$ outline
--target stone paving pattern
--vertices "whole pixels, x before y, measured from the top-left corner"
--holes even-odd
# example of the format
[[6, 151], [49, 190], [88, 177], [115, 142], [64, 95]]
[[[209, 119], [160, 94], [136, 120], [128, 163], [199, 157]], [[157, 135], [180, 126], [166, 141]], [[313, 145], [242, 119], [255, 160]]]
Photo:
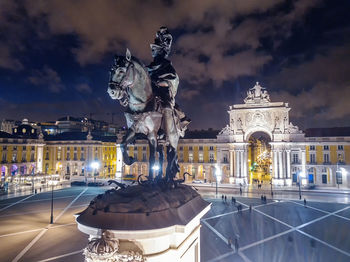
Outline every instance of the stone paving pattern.
[[[226, 203], [220, 199], [206, 199], [212, 203], [212, 209], [203, 217], [201, 231], [201, 261], [299, 261], [350, 261], [350, 204], [314, 202], [308, 202], [305, 208], [303, 201], [280, 200], [267, 200], [265, 204], [260, 199], [240, 197], [235, 196], [236, 204], [241, 204], [243, 208], [242, 212], [238, 212], [236, 207], [231, 201], [231, 194]], [[99, 188], [72, 187], [60, 190], [54, 192], [54, 215], [55, 223], [49, 226], [51, 198], [51, 192], [46, 192], [35, 195], [19, 197], [0, 201], [0, 261], [83, 261], [82, 250], [87, 244], [87, 236], [77, 230], [73, 215], [84, 209], [95, 195], [106, 189]], [[236, 250], [235, 239], [237, 239], [238, 250]], [[251, 204], [252, 210], [248, 210]]]

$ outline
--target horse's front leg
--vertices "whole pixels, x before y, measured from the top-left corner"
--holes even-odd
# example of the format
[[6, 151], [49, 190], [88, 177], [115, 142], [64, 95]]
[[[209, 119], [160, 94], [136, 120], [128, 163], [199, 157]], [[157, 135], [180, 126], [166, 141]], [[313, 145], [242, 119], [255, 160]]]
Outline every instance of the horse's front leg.
[[121, 145], [121, 149], [123, 157], [123, 160], [126, 165], [130, 165], [134, 163], [135, 162], [134, 158], [129, 156], [128, 153], [127, 149], [127, 145], [133, 142], [135, 138], [136, 133], [133, 130], [129, 129], [128, 128], [127, 132], [123, 138]]
[[157, 147], [157, 143], [156, 134], [152, 133], [148, 135], [149, 148], [150, 152], [149, 161], [149, 180], [153, 180], [154, 176], [154, 172], [156, 168], [155, 167], [155, 155]]

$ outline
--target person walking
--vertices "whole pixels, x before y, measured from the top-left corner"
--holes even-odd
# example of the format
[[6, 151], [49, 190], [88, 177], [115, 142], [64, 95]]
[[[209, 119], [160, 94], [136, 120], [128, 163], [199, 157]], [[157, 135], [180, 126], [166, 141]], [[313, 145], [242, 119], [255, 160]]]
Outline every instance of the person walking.
[[240, 185], [240, 195], [242, 195], [242, 187]]
[[224, 201], [224, 195], [222, 195], [222, 201]]
[[235, 250], [237, 253], [239, 248], [238, 240], [239, 239], [235, 238], [235, 244], [234, 242]]
[[304, 197], [304, 207], [306, 207], [306, 199]]
[[250, 203], [249, 207], [249, 211], [251, 214], [252, 209], [252, 205]]
[[227, 201], [227, 196], [225, 194], [224, 200], [225, 198], [225, 204]]

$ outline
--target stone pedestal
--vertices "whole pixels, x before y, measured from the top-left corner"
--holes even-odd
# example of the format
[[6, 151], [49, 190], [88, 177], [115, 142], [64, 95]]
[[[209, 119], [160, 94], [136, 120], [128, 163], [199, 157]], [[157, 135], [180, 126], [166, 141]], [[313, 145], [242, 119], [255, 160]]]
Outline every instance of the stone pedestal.
[[200, 220], [210, 208], [210, 204], [202, 199], [200, 195], [189, 186], [180, 185], [179, 188], [163, 190], [156, 188], [146, 188], [146, 193], [141, 186], [137, 186], [133, 189], [125, 189], [112, 191], [113, 196], [109, 193], [96, 197], [87, 209], [76, 216], [79, 230], [89, 235], [90, 242], [84, 253], [87, 261], [106, 261], [110, 262], [119, 261], [146, 261], [151, 262], [160, 261], [183, 261], [200, 262]]

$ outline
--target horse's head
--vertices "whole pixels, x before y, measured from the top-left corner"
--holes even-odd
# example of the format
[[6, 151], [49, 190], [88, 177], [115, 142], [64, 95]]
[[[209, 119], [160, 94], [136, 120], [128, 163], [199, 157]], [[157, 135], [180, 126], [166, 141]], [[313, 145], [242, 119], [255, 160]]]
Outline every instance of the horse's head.
[[133, 84], [134, 78], [133, 68], [134, 66], [131, 60], [131, 53], [127, 48], [126, 56], [120, 56], [116, 55], [114, 63], [110, 71], [110, 77], [107, 91], [111, 98], [120, 100], [121, 104], [124, 105], [126, 101], [127, 97], [127, 87]]

